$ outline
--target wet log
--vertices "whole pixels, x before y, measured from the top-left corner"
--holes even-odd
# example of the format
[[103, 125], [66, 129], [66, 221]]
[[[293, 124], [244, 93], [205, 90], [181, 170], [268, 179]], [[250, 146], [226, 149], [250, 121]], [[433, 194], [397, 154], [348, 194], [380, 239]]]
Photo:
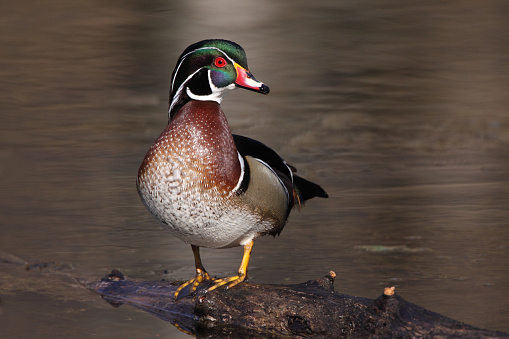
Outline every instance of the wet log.
[[316, 338], [414, 338], [418, 337], [459, 338], [509, 338], [509, 334], [477, 328], [451, 319], [406, 301], [395, 293], [394, 288], [386, 288], [381, 296], [376, 299], [370, 299], [346, 295], [335, 292], [333, 284], [335, 276], [333, 271], [322, 278], [295, 285], [273, 285], [242, 283], [231, 289], [218, 289], [208, 293], [199, 292], [192, 296], [185, 297], [174, 302], [173, 295], [179, 284], [162, 281], [156, 282], [140, 282], [124, 278], [120, 272], [114, 271], [99, 283], [90, 283], [87, 287], [101, 294], [104, 299], [115, 306], [128, 304], [144, 310], [172, 323], [180, 329], [197, 337], [216, 338], [234, 337], [239, 338], [282, 338], [292, 336]]

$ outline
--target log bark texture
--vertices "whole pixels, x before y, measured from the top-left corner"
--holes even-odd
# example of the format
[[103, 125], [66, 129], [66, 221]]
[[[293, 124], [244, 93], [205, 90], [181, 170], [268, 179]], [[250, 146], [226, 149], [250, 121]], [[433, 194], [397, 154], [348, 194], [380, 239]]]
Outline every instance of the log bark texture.
[[386, 288], [383, 294], [376, 299], [370, 299], [345, 295], [335, 292], [333, 284], [335, 275], [333, 271], [322, 278], [295, 285], [270, 285], [243, 283], [229, 290], [219, 289], [206, 294], [198, 292], [197, 295], [185, 297], [174, 303], [173, 296], [178, 284], [161, 281], [157, 282], [137, 282], [133, 280], [125, 280], [120, 272], [115, 271], [98, 283], [90, 283], [87, 287], [101, 294], [103, 298], [115, 306], [128, 304], [144, 310], [172, 323], [183, 331], [194, 335], [199, 338], [281, 338], [294, 337], [329, 338], [509, 338], [509, 334], [500, 332], [480, 329], [451, 319], [408, 302], [394, 293], [394, 289]]

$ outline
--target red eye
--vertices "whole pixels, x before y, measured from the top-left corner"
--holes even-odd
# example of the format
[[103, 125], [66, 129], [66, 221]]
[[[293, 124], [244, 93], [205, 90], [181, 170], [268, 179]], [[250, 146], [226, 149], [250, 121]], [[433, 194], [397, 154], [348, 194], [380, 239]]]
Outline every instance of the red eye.
[[221, 57], [217, 57], [214, 61], [215, 66], [219, 68], [221, 68], [227, 65], [227, 63], [225, 59]]

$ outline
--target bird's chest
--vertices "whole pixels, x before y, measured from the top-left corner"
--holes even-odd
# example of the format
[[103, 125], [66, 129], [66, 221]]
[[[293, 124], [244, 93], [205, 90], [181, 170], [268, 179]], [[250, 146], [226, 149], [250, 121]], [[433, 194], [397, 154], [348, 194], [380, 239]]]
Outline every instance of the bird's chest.
[[182, 108], [149, 150], [140, 168], [138, 176], [138, 188], [142, 199], [153, 214], [163, 222], [178, 222], [182, 219], [191, 218], [209, 219], [221, 211], [239, 182], [241, 171], [238, 155], [229, 127], [223, 113], [216, 103], [197, 103], [191, 102]]

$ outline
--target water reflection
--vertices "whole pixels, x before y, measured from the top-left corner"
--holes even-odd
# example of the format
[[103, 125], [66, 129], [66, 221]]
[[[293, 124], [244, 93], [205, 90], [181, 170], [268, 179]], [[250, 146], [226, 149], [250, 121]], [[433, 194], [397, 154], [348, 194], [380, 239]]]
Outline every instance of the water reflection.
[[[100, 277], [114, 267], [130, 275], [158, 280], [166, 269], [170, 280], [190, 278], [193, 268], [189, 247], [167, 235], [155, 224], [137, 198], [134, 182], [137, 168], [147, 149], [165, 125], [169, 79], [178, 55], [189, 43], [214, 36], [238, 41], [247, 51], [251, 70], [272, 89], [268, 97], [237, 90], [226, 98], [223, 107], [234, 131], [263, 141], [277, 150], [306, 177], [320, 183], [332, 196], [329, 200], [310, 201], [302, 212], [295, 211], [281, 237], [260, 239], [254, 249], [250, 273], [251, 281], [270, 283], [298, 282], [318, 277], [332, 268], [338, 273], [337, 290], [370, 298], [380, 294], [382, 287], [395, 284], [406, 299], [472, 325], [507, 331], [508, 304], [499, 296], [508, 292], [508, 155], [509, 135], [507, 58], [509, 41], [501, 32], [507, 31], [507, 5], [504, 1], [443, 3], [397, 2], [257, 2], [249, 5], [226, 2], [198, 2], [97, 4], [52, 2], [2, 5], [2, 47], [0, 53], [2, 81], [0, 96], [4, 108], [0, 117], [1, 249], [21, 256], [74, 263], [80, 271]], [[83, 326], [65, 316], [66, 308], [53, 298], [31, 299], [21, 295], [4, 300], [3, 312], [25, 303], [12, 317], [10, 333], [22, 333], [26, 309], [42, 309], [33, 326], [44, 329], [48, 314], [53, 314], [51, 326], [92, 335], [88, 328], [117, 331], [124, 315], [149, 334], [170, 331], [171, 325], [157, 323], [129, 309], [100, 313], [110, 320], [101, 323], [92, 313], [81, 319]], [[237, 268], [240, 249], [203, 251], [204, 264], [215, 275], [229, 275]], [[430, 249], [421, 253], [367, 251], [357, 246], [404, 246]], [[88, 309], [96, 296], [82, 296], [76, 308]]]

